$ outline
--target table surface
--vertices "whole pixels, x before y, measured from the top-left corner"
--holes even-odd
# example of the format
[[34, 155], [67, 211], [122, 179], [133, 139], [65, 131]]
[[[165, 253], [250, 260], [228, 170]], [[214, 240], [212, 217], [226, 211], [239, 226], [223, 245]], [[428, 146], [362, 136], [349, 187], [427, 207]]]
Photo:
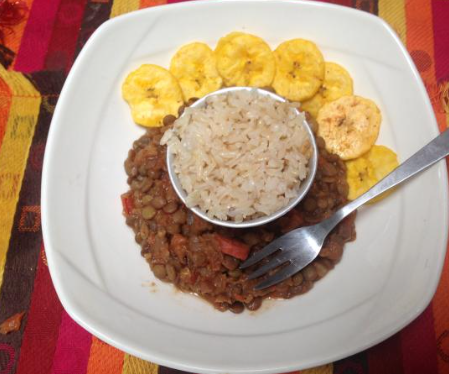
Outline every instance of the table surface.
[[[75, 58], [94, 30], [109, 18], [145, 7], [158, 6], [173, 2], [169, 0], [19, 0], [23, 20], [17, 24], [8, 21], [0, 10], [0, 122], [0, 322], [19, 312], [25, 312], [19, 331], [0, 336], [0, 374], [16, 373], [21, 374], [119, 374], [174, 373], [179, 371], [143, 361], [111, 347], [91, 335], [75, 323], [63, 309], [54, 290], [48, 270], [41, 230], [40, 207], [40, 189], [43, 155], [52, 115], [62, 86]], [[440, 283], [431, 304], [415, 321], [394, 336], [373, 348], [334, 363], [300, 372], [325, 374], [336, 373], [414, 373], [418, 374], [449, 373], [449, 266], [447, 258]], [[430, 96], [441, 131], [449, 125], [449, 0], [337, 0], [332, 2], [370, 12], [384, 18], [401, 37], [417, 66]]]

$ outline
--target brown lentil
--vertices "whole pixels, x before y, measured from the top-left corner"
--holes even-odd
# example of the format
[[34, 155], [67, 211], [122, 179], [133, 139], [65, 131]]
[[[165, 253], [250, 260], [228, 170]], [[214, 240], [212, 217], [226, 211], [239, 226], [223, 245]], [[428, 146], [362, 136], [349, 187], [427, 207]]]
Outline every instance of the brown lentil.
[[298, 286], [303, 283], [304, 277], [302, 272], [300, 272], [296, 274], [292, 277], [293, 284], [294, 286]]
[[160, 279], [164, 279], [166, 275], [166, 267], [163, 265], [156, 264], [158, 265], [154, 265], [153, 269], [152, 269], [155, 276]]
[[251, 311], [255, 311], [255, 310], [259, 309], [262, 304], [262, 298], [260, 297], [255, 297], [257, 298], [253, 298], [250, 302], [246, 304], [247, 309]]
[[168, 280], [172, 282], [175, 280], [176, 276], [176, 270], [174, 266], [170, 264], [167, 264], [166, 267], [166, 272]]
[[318, 275], [313, 263], [307, 266], [302, 270], [304, 278], [308, 281], [313, 281], [316, 279]]
[[163, 207], [164, 212], [169, 213], [169, 214], [173, 213], [177, 210], [178, 206], [177, 202], [173, 201], [168, 203]]
[[152, 219], [155, 215], [156, 213], [155, 209], [151, 206], [147, 205], [149, 206], [146, 206], [142, 209], [141, 214], [143, 219], [148, 220]]
[[160, 196], [156, 196], [152, 199], [151, 204], [154, 208], [159, 209], [163, 208], [167, 202], [165, 198], [166, 197]]
[[173, 115], [168, 115], [164, 117], [163, 121], [163, 125], [166, 126], [172, 125], [176, 119], [177, 118]]
[[315, 269], [318, 276], [320, 278], [324, 277], [327, 273], [328, 272], [328, 268], [326, 267], [324, 263], [319, 260], [318, 260], [314, 262]]
[[186, 222], [187, 216], [187, 215], [184, 209], [181, 208], [174, 213], [172, 217], [173, 222], [180, 224], [184, 224]]
[[241, 302], [235, 302], [229, 306], [230, 311], [237, 314], [242, 313], [244, 311], [245, 307]]

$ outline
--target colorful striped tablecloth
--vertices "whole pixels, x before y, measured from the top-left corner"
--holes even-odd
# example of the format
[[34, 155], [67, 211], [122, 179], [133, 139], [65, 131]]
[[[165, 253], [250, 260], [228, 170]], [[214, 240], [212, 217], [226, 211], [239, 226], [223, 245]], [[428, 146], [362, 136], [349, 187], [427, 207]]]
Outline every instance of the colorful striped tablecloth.
[[[0, 374], [136, 374], [173, 373], [178, 371], [143, 361], [111, 347], [91, 335], [75, 323], [63, 309], [55, 293], [48, 271], [41, 231], [40, 208], [40, 187], [43, 155], [53, 111], [63, 84], [75, 58], [93, 31], [107, 19], [141, 8], [164, 5], [171, 0], [19, 0], [24, 17], [20, 23], [0, 23], [0, 100], [0, 322], [19, 312], [25, 312], [20, 330], [0, 337]], [[420, 374], [449, 373], [449, 266], [447, 258], [441, 281], [432, 303], [413, 323], [386, 341], [366, 351], [334, 363], [317, 368], [301, 371], [309, 374], [351, 373]], [[394, 28], [413, 57], [427, 88], [441, 131], [449, 125], [449, 0], [336, 0], [335, 3], [360, 9], [380, 16]]]

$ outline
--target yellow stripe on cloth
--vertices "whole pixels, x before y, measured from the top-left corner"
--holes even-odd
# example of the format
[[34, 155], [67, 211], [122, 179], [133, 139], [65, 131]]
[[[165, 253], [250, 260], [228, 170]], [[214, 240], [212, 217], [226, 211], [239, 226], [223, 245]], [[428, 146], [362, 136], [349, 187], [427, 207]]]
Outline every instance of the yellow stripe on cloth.
[[305, 370], [301, 370], [301, 374], [332, 374], [333, 372], [333, 364], [329, 364]]
[[126, 354], [125, 356], [122, 374], [158, 374], [158, 370], [159, 366], [153, 363], [145, 361], [130, 355]]
[[2, 145], [0, 152], [0, 288], [3, 280], [3, 274], [16, 207], [18, 200], [29, 152], [37, 122], [41, 100], [41, 96], [28, 79], [27, 79], [20, 73], [6, 71], [0, 64], [0, 77], [9, 87], [12, 93], [12, 99]]
[[405, 4], [405, 0], [379, 0], [378, 5], [378, 15], [386, 21], [396, 32], [404, 44], [406, 44], [406, 27]]
[[138, 10], [140, 6], [140, 0], [114, 0], [112, 6], [110, 17], [111, 18], [127, 13], [133, 11]]

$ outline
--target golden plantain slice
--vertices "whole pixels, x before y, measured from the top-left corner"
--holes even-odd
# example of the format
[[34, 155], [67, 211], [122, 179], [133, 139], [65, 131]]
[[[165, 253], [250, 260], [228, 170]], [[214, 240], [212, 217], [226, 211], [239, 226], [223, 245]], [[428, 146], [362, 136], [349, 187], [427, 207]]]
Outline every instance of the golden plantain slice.
[[352, 78], [346, 69], [340, 65], [336, 63], [330, 62], [325, 62], [325, 76], [322, 88], [320, 91], [326, 102], [330, 102], [338, 99], [343, 96], [348, 96], [353, 94], [353, 82]]
[[275, 72], [275, 61], [274, 56], [268, 44], [259, 37], [249, 34], [238, 32], [234, 32], [220, 39], [214, 52], [217, 62], [217, 69], [223, 80], [226, 86], [242, 86], [263, 87], [270, 86], [273, 80]]
[[292, 101], [303, 101], [312, 97], [319, 90], [324, 78], [324, 59], [319, 49], [313, 42], [302, 39], [294, 39], [281, 43], [274, 52], [276, 60], [276, 74], [272, 85], [277, 93]]
[[323, 84], [312, 98], [303, 102], [300, 109], [308, 111], [314, 118], [317, 118], [318, 112], [325, 103], [335, 100], [343, 96], [352, 95], [353, 93], [353, 82], [351, 77], [348, 72], [344, 68], [337, 64], [332, 62], [325, 62], [325, 74]]
[[[360, 157], [346, 162], [347, 168], [347, 181], [349, 185], [349, 191], [348, 198], [352, 201], [367, 191], [378, 182], [382, 179], [399, 165], [397, 155], [390, 149], [384, 146], [374, 145], [369, 151]], [[391, 194], [394, 190], [390, 190], [371, 200], [371, 203], [376, 202]]]
[[215, 49], [215, 53], [230, 41], [235, 37], [245, 35], [245, 33], [236, 31], [234, 32], [232, 32], [221, 38], [219, 40]]
[[177, 115], [178, 109], [183, 103], [183, 97], [181, 89], [176, 79], [168, 70], [156, 65], [144, 64], [127, 76], [122, 86], [122, 93], [123, 97], [128, 103], [130, 107], [133, 120], [138, 124], [148, 127], [157, 127], [162, 126], [162, 120], [167, 114]]
[[301, 111], [307, 111], [312, 117], [316, 119], [318, 115], [318, 113], [321, 108], [326, 102], [324, 98], [320, 92], [321, 88], [320, 88], [318, 92], [310, 99], [302, 102], [300, 108]]
[[340, 98], [324, 105], [319, 112], [317, 117], [318, 129], [318, 135], [324, 138], [327, 150], [338, 155], [344, 160], [354, 159], [360, 156], [369, 150], [374, 144], [377, 139], [379, 132], [381, 120], [381, 112], [373, 101], [357, 96], [344, 96]]
[[178, 81], [183, 93], [185, 100], [195, 97], [200, 98], [211, 92], [219, 89], [222, 85], [222, 79], [217, 70], [215, 56], [209, 46], [203, 43], [195, 42], [186, 45], [179, 49], [173, 57], [170, 66], [170, 71]]
[[318, 112], [325, 103], [333, 101], [343, 96], [352, 95], [353, 93], [353, 81], [346, 69], [336, 63], [330, 62], [325, 62], [325, 71], [324, 80], [322, 85], [317, 92], [311, 99], [307, 100], [302, 103], [301, 109], [307, 111], [315, 118], [317, 118]]

